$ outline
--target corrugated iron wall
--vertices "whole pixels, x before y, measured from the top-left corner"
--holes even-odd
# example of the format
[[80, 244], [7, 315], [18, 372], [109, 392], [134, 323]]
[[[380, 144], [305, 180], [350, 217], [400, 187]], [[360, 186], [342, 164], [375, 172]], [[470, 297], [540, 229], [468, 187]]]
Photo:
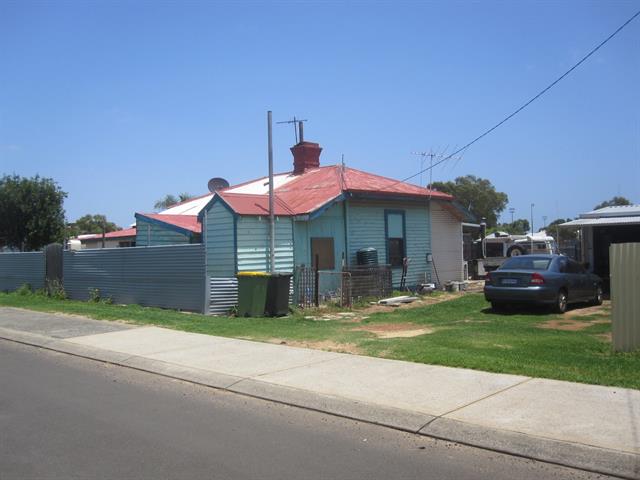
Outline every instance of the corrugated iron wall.
[[17, 253], [9, 252], [0, 254], [0, 291], [11, 291], [15, 290], [25, 283], [30, 284], [33, 289], [40, 289], [44, 287], [45, 269], [45, 261], [44, 252], [23, 252]]
[[208, 308], [207, 313], [214, 315], [227, 315], [233, 307], [237, 304], [238, 298], [238, 285], [237, 278], [233, 277], [208, 277], [209, 281]]
[[612, 340], [615, 351], [632, 351], [640, 348], [640, 243], [623, 243], [621, 244], [612, 244], [609, 251], [610, 261], [611, 296], [612, 308]]
[[101, 297], [111, 297], [114, 303], [123, 304], [135, 304], [202, 312], [205, 304], [205, 250], [202, 244], [164, 246], [64, 251], [64, 287], [67, 294], [71, 299], [84, 300], [90, 299], [90, 289], [98, 288]]

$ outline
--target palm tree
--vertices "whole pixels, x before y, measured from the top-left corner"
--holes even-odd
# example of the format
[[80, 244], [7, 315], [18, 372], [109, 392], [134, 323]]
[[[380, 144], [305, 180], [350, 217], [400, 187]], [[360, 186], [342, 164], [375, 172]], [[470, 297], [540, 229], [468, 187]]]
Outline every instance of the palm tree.
[[177, 198], [172, 194], [168, 194], [163, 198], [155, 202], [154, 207], [157, 210], [162, 210], [167, 209], [177, 204], [188, 200], [194, 197], [190, 194], [185, 192], [179, 194]]

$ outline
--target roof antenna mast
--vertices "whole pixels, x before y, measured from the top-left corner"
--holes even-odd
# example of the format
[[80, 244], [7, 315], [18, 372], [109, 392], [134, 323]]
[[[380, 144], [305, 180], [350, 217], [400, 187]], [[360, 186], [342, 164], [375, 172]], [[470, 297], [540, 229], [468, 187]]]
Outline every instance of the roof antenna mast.
[[307, 119], [299, 119], [294, 116], [293, 119], [285, 121], [275, 122], [278, 124], [293, 124], [294, 130], [295, 140], [296, 144], [300, 143], [304, 141], [303, 134], [303, 122], [307, 122]]
[[[445, 154], [438, 154], [433, 152], [433, 150], [429, 150], [431, 151], [411, 152], [413, 155], [417, 155], [421, 157], [420, 180], [420, 187], [423, 187], [422, 174], [425, 171], [424, 166], [424, 162], [428, 156], [430, 160], [429, 173], [429, 182], [427, 186], [428, 190], [432, 190], [433, 178], [433, 162], [435, 157], [441, 157]], [[462, 156], [454, 158], [455, 161], [458, 161], [463, 157]], [[431, 192], [429, 196], [431, 198]]]

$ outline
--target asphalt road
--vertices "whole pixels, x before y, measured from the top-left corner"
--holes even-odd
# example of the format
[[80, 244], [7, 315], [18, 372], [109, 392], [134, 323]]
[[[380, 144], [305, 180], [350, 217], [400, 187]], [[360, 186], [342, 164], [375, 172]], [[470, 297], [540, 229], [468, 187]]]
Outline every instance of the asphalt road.
[[572, 479], [605, 478], [597, 475], [404, 433], [393, 430], [202, 387], [137, 371], [0, 340], [0, 479], [130, 479], [137, 478], [160, 479], [410, 479]]

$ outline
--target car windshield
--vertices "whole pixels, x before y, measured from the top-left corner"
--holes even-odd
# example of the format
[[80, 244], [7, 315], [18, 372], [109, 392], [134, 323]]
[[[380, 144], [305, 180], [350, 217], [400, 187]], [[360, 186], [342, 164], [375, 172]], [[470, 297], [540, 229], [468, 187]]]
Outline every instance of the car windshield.
[[525, 255], [525, 256], [512, 257], [505, 261], [500, 268], [501, 269], [528, 270], [547, 270], [551, 261], [551, 258], [530, 257]]

